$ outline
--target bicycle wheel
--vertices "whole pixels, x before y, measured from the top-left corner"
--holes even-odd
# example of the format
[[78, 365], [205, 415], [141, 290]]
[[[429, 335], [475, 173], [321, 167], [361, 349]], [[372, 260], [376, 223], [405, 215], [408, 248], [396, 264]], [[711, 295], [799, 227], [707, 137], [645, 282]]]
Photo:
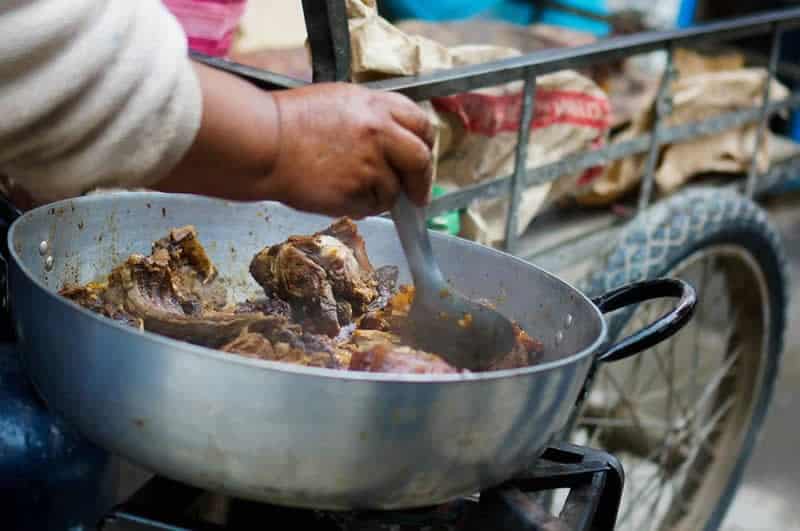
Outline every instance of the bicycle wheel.
[[[570, 440], [612, 451], [622, 462], [627, 477], [617, 528], [624, 530], [666, 529], [717, 530], [736, 491], [767, 411], [779, 366], [786, 320], [788, 283], [781, 243], [760, 207], [737, 194], [716, 189], [698, 189], [682, 193], [649, 209], [622, 231], [620, 242], [585, 286], [590, 293], [599, 293], [632, 281], [665, 276], [684, 278], [697, 288], [699, 301], [694, 321], [672, 339], [635, 358], [600, 368], [571, 425]], [[658, 302], [612, 316], [612, 337], [640, 328], [668, 309]]]

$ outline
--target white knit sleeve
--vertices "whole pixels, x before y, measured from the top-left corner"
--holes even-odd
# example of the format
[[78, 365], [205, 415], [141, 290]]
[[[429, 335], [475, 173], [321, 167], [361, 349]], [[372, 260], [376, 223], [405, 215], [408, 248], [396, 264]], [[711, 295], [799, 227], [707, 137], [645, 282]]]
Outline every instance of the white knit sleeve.
[[199, 84], [187, 56], [186, 38], [178, 22], [158, 0], [3, 0], [0, 4], [0, 97], [0, 172], [38, 201], [49, 201], [80, 194], [98, 187], [138, 187], [153, 184], [177, 163], [193, 141], [200, 124], [202, 104]]

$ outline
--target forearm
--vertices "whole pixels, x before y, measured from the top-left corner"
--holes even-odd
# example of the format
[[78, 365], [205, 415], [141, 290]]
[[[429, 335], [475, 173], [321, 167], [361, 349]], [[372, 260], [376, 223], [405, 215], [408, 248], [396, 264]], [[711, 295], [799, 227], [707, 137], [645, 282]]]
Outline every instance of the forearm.
[[266, 92], [228, 74], [197, 65], [203, 96], [203, 115], [199, 131], [186, 155], [169, 176], [155, 186], [161, 191], [191, 193], [237, 200], [277, 200], [297, 209], [335, 216], [344, 215], [359, 217], [378, 213], [390, 208], [399, 190], [404, 190], [417, 204], [424, 204], [428, 194], [432, 171], [430, 146], [434, 143], [432, 127], [425, 113], [411, 101], [396, 94], [381, 93], [348, 84], [324, 83], [286, 91]]
[[155, 184], [154, 188], [161, 191], [191, 193], [236, 200], [250, 200], [260, 198], [271, 198], [274, 193], [269, 175], [279, 150], [280, 130], [278, 109], [271, 94], [235, 77], [195, 62], [194, 67], [200, 81], [203, 99], [201, 124], [193, 143], [183, 158], [167, 177]]
[[50, 0], [28, 0], [0, 8], [0, 33], [7, 37], [0, 61], [0, 172], [38, 203], [79, 195], [96, 188], [119, 187], [147, 187], [172, 168], [184, 154], [199, 128], [201, 103], [198, 82], [186, 58], [186, 38], [177, 22], [163, 7], [159, 0], [54, 2]]

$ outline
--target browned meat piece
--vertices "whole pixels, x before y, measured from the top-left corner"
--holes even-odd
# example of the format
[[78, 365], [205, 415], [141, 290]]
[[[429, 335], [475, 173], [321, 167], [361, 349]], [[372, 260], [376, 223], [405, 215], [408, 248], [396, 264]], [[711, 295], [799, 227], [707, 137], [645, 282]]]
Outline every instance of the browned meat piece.
[[222, 346], [220, 350], [231, 353], [236, 353], [247, 357], [259, 359], [270, 360], [275, 359], [275, 352], [271, 342], [263, 335], [259, 333], [245, 332], [227, 344]]
[[[245, 330], [236, 338], [221, 347], [222, 351], [241, 354], [245, 356], [259, 359], [284, 362], [310, 366], [332, 368], [342, 368], [348, 365], [342, 363], [341, 353], [334, 346], [331, 340], [326, 336], [314, 335], [303, 331], [299, 325], [292, 323], [284, 316], [270, 315], [268, 319], [260, 322]], [[349, 352], [346, 359], [349, 364]]]
[[342, 218], [325, 230], [310, 236], [292, 236], [285, 242], [265, 248], [254, 257], [250, 266], [250, 271], [255, 280], [264, 288], [267, 294], [287, 301], [292, 305], [294, 318], [310, 330], [336, 338], [342, 328], [366, 312], [370, 304], [379, 297], [377, 275], [367, 256], [363, 238], [358, 234], [355, 224], [347, 218]]
[[252, 358], [296, 364], [307, 366], [331, 368], [340, 368], [336, 358], [332, 356], [330, 352], [306, 350], [302, 348], [293, 347], [288, 343], [283, 342], [273, 343], [261, 333], [246, 332], [221, 348], [222, 351], [241, 355]]
[[173, 338], [204, 346], [217, 347], [237, 336], [242, 330], [268, 318], [261, 313], [239, 314], [215, 310], [194, 292], [183, 290], [184, 278], [157, 254], [149, 257], [134, 255], [112, 272], [105, 295], [106, 301], [122, 308], [125, 313], [142, 319], [146, 330]]
[[530, 336], [520, 327], [516, 323], [512, 323], [514, 330], [516, 340], [513, 350], [506, 356], [496, 362], [485, 369], [490, 371], [495, 370], [512, 369], [530, 366], [537, 363], [543, 351], [543, 344]]
[[181, 292], [189, 293], [201, 301], [206, 309], [223, 309], [227, 303], [227, 289], [216, 281], [217, 271], [199, 240], [196, 229], [191, 225], [171, 230], [166, 238], [154, 242], [151, 254], [154, 258], [162, 259], [165, 252], [169, 257], [169, 267], [178, 272], [174, 279], [180, 283]]
[[385, 310], [396, 293], [399, 270], [394, 266], [385, 266], [376, 270], [377, 287], [378, 295], [369, 305], [365, 314], [359, 319], [358, 328], [373, 330], [389, 330], [390, 326], [384, 315]]
[[279, 315], [289, 318], [291, 315], [291, 308], [288, 303], [279, 299], [263, 297], [255, 300], [250, 300], [235, 304], [234, 313], [254, 313], [259, 312], [270, 315]]
[[271, 319], [260, 312], [238, 314], [222, 310], [226, 299], [225, 289], [215, 285], [216, 270], [208, 258], [192, 226], [172, 230], [167, 237], [154, 243], [152, 254], [148, 256], [134, 254], [125, 262], [114, 269], [105, 284], [90, 284], [83, 288], [65, 287], [60, 293], [90, 309], [111, 317], [138, 324], [146, 330], [166, 336], [205, 346], [218, 347], [238, 336], [244, 329]]
[[[356, 350], [364, 350], [372, 348], [380, 344], [387, 344], [400, 345], [403, 337], [408, 337], [406, 325], [408, 312], [414, 297], [414, 286], [401, 286], [397, 292], [390, 298], [388, 303], [381, 309], [364, 317], [360, 324], [361, 329], [354, 333], [350, 342]], [[519, 368], [535, 364], [539, 359], [543, 351], [543, 344], [531, 337], [514, 322], [515, 344], [513, 350], [505, 356], [488, 367], [482, 367], [481, 370], [497, 370]], [[460, 326], [471, 326], [472, 322], [470, 316], [465, 316], [456, 323]]]
[[355, 331], [349, 341], [347, 347], [353, 350], [359, 350], [366, 351], [380, 345], [388, 345], [399, 346], [401, 345], [399, 336], [390, 332], [374, 330], [367, 330], [361, 329]]
[[143, 330], [143, 323], [142, 319], [129, 315], [119, 306], [106, 302], [104, 296], [107, 285], [106, 283], [89, 283], [84, 286], [75, 286], [69, 285], [64, 287], [60, 292], [64, 297], [72, 300], [82, 306], [97, 313], [139, 329]]
[[457, 369], [451, 366], [437, 356], [408, 347], [383, 344], [379, 344], [367, 350], [360, 350], [353, 352], [349, 367], [353, 371], [390, 373], [433, 374], [458, 373]]

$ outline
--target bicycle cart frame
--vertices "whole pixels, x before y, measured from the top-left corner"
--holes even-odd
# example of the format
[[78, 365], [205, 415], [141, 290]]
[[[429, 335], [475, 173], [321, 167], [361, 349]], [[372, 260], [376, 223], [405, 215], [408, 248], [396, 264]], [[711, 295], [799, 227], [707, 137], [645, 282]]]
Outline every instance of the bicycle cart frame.
[[[753, 147], [753, 154], [762, 146], [769, 118], [777, 113], [800, 107], [800, 89], [781, 102], [771, 99], [770, 82], [764, 85], [761, 105], [673, 127], [665, 127], [662, 123], [671, 110], [669, 82], [675, 74], [673, 52], [677, 47], [716, 44], [740, 38], [771, 34], [771, 50], [768, 62], [769, 80], [779, 73], [792, 80], [800, 80], [799, 69], [780, 64], [780, 43], [784, 31], [800, 27], [800, 8], [791, 8], [673, 31], [655, 31], [606, 39], [584, 46], [544, 50], [509, 59], [411, 77], [401, 77], [363, 84], [376, 90], [400, 92], [417, 102], [520, 80], [525, 81], [522, 117], [520, 121], [513, 173], [466, 187], [435, 199], [428, 207], [428, 216], [465, 208], [478, 199], [505, 197], [511, 198], [503, 250], [516, 255], [520, 248], [516, 227], [521, 193], [527, 187], [552, 181], [562, 176], [631, 156], [646, 153], [647, 157], [638, 203], [639, 212], [650, 204], [660, 146], [758, 123], [759, 127]], [[667, 63], [657, 92], [654, 122], [650, 132], [633, 139], [570, 155], [556, 162], [527, 170], [527, 139], [533, 114], [537, 76], [569, 68], [577, 68], [656, 51], [667, 52]], [[345, 0], [302, 0], [311, 50], [314, 82], [348, 81], [350, 66], [350, 47]], [[742, 191], [750, 197], [800, 171], [800, 156], [793, 156], [772, 166], [767, 172], [759, 175], [754, 156]], [[264, 88], [273, 89], [292, 88], [304, 85], [304, 81], [220, 59], [193, 53], [194, 58], [203, 62], [220, 64]]]

